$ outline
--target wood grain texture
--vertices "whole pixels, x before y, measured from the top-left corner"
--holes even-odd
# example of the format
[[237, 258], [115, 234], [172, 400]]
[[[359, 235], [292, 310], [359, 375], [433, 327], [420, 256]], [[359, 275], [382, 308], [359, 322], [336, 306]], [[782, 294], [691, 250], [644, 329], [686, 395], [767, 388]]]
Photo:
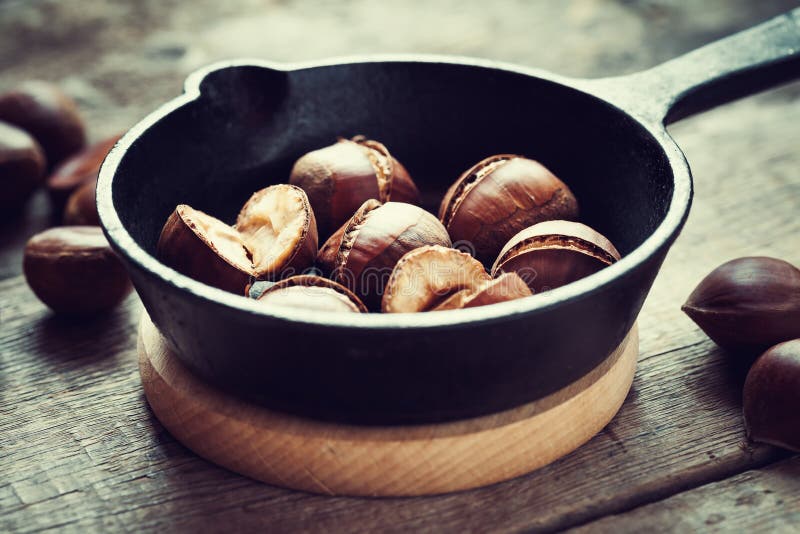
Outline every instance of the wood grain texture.
[[636, 533], [646, 531], [654, 534], [678, 532], [717, 532], [727, 530], [745, 532], [795, 533], [800, 525], [800, 457], [795, 457], [758, 470], [751, 470], [718, 482], [709, 484], [676, 495], [658, 502], [642, 506], [623, 514], [610, 516], [570, 530], [572, 534], [601, 533]]
[[[641, 359], [631, 393], [613, 423], [579, 450], [533, 474], [482, 489], [437, 497], [394, 499], [329, 498], [272, 488], [213, 466], [178, 444], [151, 415], [142, 394], [135, 354], [136, 324], [142, 306], [132, 296], [120, 310], [92, 322], [76, 324], [52, 317], [28, 290], [20, 274], [20, 248], [29, 234], [46, 224], [46, 202], [33, 203], [32, 219], [0, 227], [0, 531], [171, 530], [231, 531], [240, 528], [280, 531], [543, 531], [579, 525], [748, 472], [784, 457], [783, 452], [745, 442], [740, 413], [741, 373], [678, 309], [695, 284], [719, 263], [741, 255], [767, 254], [800, 264], [800, 152], [800, 84], [796, 83], [678, 123], [670, 129], [687, 155], [695, 177], [696, 196], [688, 224], [668, 257], [639, 318]], [[186, 72], [208, 61], [237, 55], [296, 60], [341, 54], [386, 51], [454, 53], [512, 61], [574, 75], [610, 75], [638, 70], [797, 6], [795, 0], [621, 1], [518, 2], [499, 0], [491, 5], [454, 1], [338, 4], [311, 2], [179, 2], [149, 0], [124, 4], [17, 0], [0, 5], [0, 90], [31, 76], [56, 81], [80, 101], [94, 139], [116, 133], [179, 92]], [[774, 506], [763, 528], [792, 520], [789, 508]], [[797, 476], [786, 463], [777, 463], [773, 472], [782, 479]], [[717, 528], [736, 532], [742, 516], [732, 515]], [[677, 517], [657, 516], [669, 527]]]
[[330, 495], [373, 496], [414, 496], [452, 492], [488, 485], [523, 475], [550, 463], [576, 449], [600, 431], [616, 414], [631, 387], [638, 355], [638, 337], [635, 326], [619, 347], [591, 373], [540, 401], [492, 415], [443, 424], [387, 427], [363, 427], [319, 422], [276, 412], [236, 399], [201, 381], [182, 365], [145, 312], [140, 322], [138, 344], [140, 372], [147, 401], [162, 424], [182, 443], [209, 461], [250, 477], [280, 487]]

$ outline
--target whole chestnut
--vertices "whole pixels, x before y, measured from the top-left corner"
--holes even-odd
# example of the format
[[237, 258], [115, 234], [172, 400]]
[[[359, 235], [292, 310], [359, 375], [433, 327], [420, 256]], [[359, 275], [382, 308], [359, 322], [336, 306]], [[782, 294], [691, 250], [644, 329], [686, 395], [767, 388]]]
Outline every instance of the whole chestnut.
[[382, 204], [375, 200], [368, 200], [362, 205], [348, 222], [338, 245], [331, 277], [358, 295], [371, 310], [379, 310], [384, 287], [395, 265], [406, 252], [427, 245], [451, 246], [451, 241], [446, 231], [436, 217], [419, 207], [409, 204], [397, 202]]
[[745, 381], [743, 399], [743, 412], [747, 434], [752, 440], [771, 444], [800, 453], [800, 339], [793, 339], [774, 346], [762, 354], [752, 366]]
[[464, 241], [472, 244], [477, 259], [488, 266], [506, 242], [523, 229], [546, 220], [572, 220], [578, 218], [578, 203], [571, 190], [559, 179], [539, 162], [516, 155], [502, 154], [484, 159], [463, 173], [448, 190], [440, 205], [439, 216], [454, 242]]
[[69, 197], [74, 191], [87, 182], [96, 181], [102, 164], [107, 155], [119, 139], [121, 135], [116, 135], [89, 146], [62, 162], [47, 179], [46, 186], [52, 204], [58, 211], [62, 210]]
[[435, 307], [433, 311], [468, 308], [504, 302], [533, 295], [530, 288], [516, 273], [503, 273], [497, 278], [484, 282], [475, 289], [466, 289], [456, 293]]
[[304, 191], [296, 187], [283, 184], [268, 187], [253, 194], [238, 215], [236, 225], [232, 227], [209, 215], [185, 205], [178, 206], [163, 227], [157, 246], [157, 255], [163, 262], [181, 273], [207, 284], [239, 294], [243, 293], [251, 277], [272, 280], [287, 277], [300, 272], [313, 263], [317, 250], [318, 240], [314, 215]]
[[470, 255], [448, 247], [435, 245], [416, 248], [403, 255], [395, 265], [385, 287], [382, 299], [381, 311], [391, 313], [429, 311], [452, 295], [464, 291], [471, 292], [492, 279], [482, 265]]
[[734, 351], [756, 353], [780, 342], [800, 337], [800, 270], [783, 260], [767, 257], [742, 257], [722, 264], [705, 277], [689, 296], [682, 309], [715, 343], [722, 347]]
[[23, 271], [28, 284], [39, 299], [57, 313], [70, 314], [91, 314], [112, 308], [121, 302], [131, 289], [131, 283], [121, 262], [111, 248], [99, 227], [93, 226], [54, 227], [32, 237], [26, 244], [23, 260]]
[[77, 106], [73, 100], [54, 85], [40, 81], [29, 81], [8, 92], [0, 94], [0, 120], [10, 123], [30, 133], [42, 147], [47, 160], [48, 168], [52, 169], [66, 158], [82, 149], [86, 142], [86, 137], [84, 123], [78, 112]]
[[69, 198], [64, 209], [63, 224], [68, 225], [100, 225], [100, 221], [96, 206], [96, 191], [97, 179], [94, 178], [81, 186], [72, 193]]
[[307, 153], [297, 160], [291, 172], [290, 183], [302, 188], [306, 193], [317, 218], [320, 235], [326, 237], [335, 229], [348, 220], [363, 202], [369, 199], [376, 199], [381, 202], [395, 201], [416, 204], [419, 199], [419, 191], [404, 166], [392, 156], [384, 145], [374, 140], [369, 140], [362, 136], [357, 136], [350, 140], [342, 139], [332, 145]]
[[264, 304], [321, 311], [352, 313], [364, 313], [368, 310], [358, 297], [342, 285], [323, 277], [312, 275], [297, 275], [282, 280], [274, 284], [261, 293], [257, 301]]
[[9, 124], [0, 122], [0, 186], [4, 190], [0, 198], [0, 218], [4, 218], [9, 214], [18, 212], [43, 180], [45, 168], [45, 157], [38, 143], [26, 132]]
[[557, 220], [539, 223], [523, 230], [511, 238], [499, 254], [492, 268], [492, 276], [496, 277], [503, 272], [516, 272], [526, 283], [533, 292], [537, 293], [565, 285], [597, 272], [620, 259], [620, 254], [611, 242], [604, 236], [588, 226], [577, 222]]

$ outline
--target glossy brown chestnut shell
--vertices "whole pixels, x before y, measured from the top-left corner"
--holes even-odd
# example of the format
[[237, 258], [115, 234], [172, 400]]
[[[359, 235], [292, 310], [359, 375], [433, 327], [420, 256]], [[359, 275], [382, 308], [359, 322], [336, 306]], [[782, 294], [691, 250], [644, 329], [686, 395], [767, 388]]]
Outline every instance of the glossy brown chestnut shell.
[[13, 124], [31, 134], [41, 146], [46, 156], [48, 168], [53, 168], [66, 158], [82, 149], [86, 142], [85, 126], [74, 101], [57, 87], [49, 83], [38, 81], [29, 81], [8, 92], [0, 94], [0, 120]]
[[239, 294], [243, 293], [251, 277], [262, 279], [279, 279], [297, 274], [312, 265], [316, 253], [318, 241], [314, 216], [304, 192], [297, 187], [283, 184], [269, 187], [255, 193], [240, 211], [234, 228], [209, 215], [185, 205], [178, 206], [163, 228], [157, 247], [157, 256], [166, 264], [178, 271], [199, 281]]
[[91, 314], [112, 308], [121, 302], [131, 289], [131, 284], [126, 271], [106, 240], [99, 226], [73, 226], [52, 228], [34, 236], [26, 244], [23, 262], [23, 268], [26, 280], [39, 299], [56, 312], [67, 314]]
[[451, 248], [434, 245], [420, 247], [408, 252], [396, 263], [388, 280], [383, 294], [381, 307], [383, 312], [392, 313], [429, 311], [452, 295], [463, 291], [472, 292], [492, 280], [482, 265], [470, 255]]
[[100, 221], [96, 206], [96, 191], [97, 179], [95, 178], [83, 184], [71, 194], [67, 202], [64, 210], [63, 223], [66, 225], [100, 225]]
[[800, 453], [800, 339], [793, 339], [779, 344], [769, 349], [758, 358], [751, 368], [745, 381], [743, 399], [743, 412], [747, 433], [750, 439], [775, 445]]
[[297, 275], [277, 282], [264, 291], [257, 300], [262, 303], [271, 305], [322, 311], [345, 313], [364, 313], [368, 310], [358, 297], [345, 287], [329, 279], [314, 275]]
[[306, 192], [317, 219], [320, 235], [326, 237], [338, 227], [347, 221], [364, 201], [373, 198], [383, 203], [393, 201], [416, 204], [419, 200], [419, 191], [404, 166], [392, 156], [383, 144], [357, 136], [351, 140], [341, 139], [335, 144], [307, 153], [296, 162], [291, 172], [290, 183], [302, 188]]
[[110, 151], [119, 139], [121, 135], [116, 135], [91, 145], [70, 157], [60, 164], [47, 179], [46, 187], [52, 203], [57, 210], [61, 210], [72, 193], [84, 184], [91, 181], [96, 181], [101, 165]]
[[12, 125], [0, 122], [0, 187], [2, 191], [0, 198], [0, 219], [6, 218], [6, 214], [18, 212], [41, 183], [44, 177], [45, 165], [45, 157], [38, 143], [26, 132]]
[[[410, 204], [395, 202], [381, 204], [374, 200], [367, 200], [356, 212], [346, 225], [338, 246], [332, 270], [332, 278], [357, 294], [371, 310], [379, 310], [384, 287], [395, 265], [408, 251], [427, 245], [451, 246], [450, 238], [438, 219], [421, 208]], [[330, 247], [323, 246], [324, 251], [334, 249]]]
[[689, 296], [682, 309], [712, 340], [722, 347], [734, 351], [756, 353], [780, 342], [800, 337], [800, 270], [783, 260], [767, 257], [745, 257], [732, 260], [721, 265], [704, 278]]
[[440, 205], [439, 216], [454, 242], [471, 243], [477, 259], [488, 266], [506, 242], [523, 229], [546, 220], [572, 220], [578, 218], [578, 203], [570, 188], [538, 162], [517, 155], [503, 154], [486, 158], [463, 173], [447, 192]]
[[517, 234], [504, 246], [492, 268], [492, 276], [496, 277], [505, 272], [515, 272], [522, 278], [533, 292], [537, 293], [565, 285], [597, 272], [620, 259], [620, 254], [611, 242], [603, 235], [582, 223], [558, 220], [542, 222], [525, 229]]

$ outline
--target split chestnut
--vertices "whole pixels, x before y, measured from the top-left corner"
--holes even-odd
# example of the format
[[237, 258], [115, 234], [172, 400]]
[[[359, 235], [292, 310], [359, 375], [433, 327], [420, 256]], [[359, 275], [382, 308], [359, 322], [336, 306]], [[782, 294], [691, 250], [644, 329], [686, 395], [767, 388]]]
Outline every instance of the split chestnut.
[[312, 265], [317, 251], [318, 239], [315, 219], [305, 193], [297, 187], [282, 184], [269, 187], [255, 193], [242, 208], [233, 227], [203, 212], [186, 205], [179, 205], [163, 227], [157, 247], [157, 255], [166, 264], [183, 274], [210, 285], [242, 295], [251, 278], [274, 280], [297, 274]]
[[556, 219], [571, 220], [578, 218], [578, 203], [571, 189], [540, 163], [520, 156], [504, 154], [492, 156], [481, 161], [463, 173], [447, 192], [440, 205], [439, 216], [454, 242], [467, 242], [472, 244], [477, 259], [488, 266], [505, 243], [520, 231], [539, 222]]
[[354, 313], [365, 313], [367, 309], [358, 297], [345, 287], [329, 279], [314, 275], [299, 275], [287, 278], [272, 285], [261, 293], [257, 301], [266, 305], [284, 307], [297, 308], [318, 311]]
[[492, 267], [492, 275], [496, 277], [505, 272], [515, 272], [523, 279], [534, 293], [560, 287], [595, 273], [619, 260], [621, 255], [607, 238], [588, 226], [577, 222], [556, 220], [544, 222], [529, 227], [515, 235], [503, 248]]
[[397, 202], [381, 203], [373, 199], [365, 201], [344, 227], [331, 238], [332, 242], [325, 244], [322, 249], [324, 256], [317, 261], [330, 269], [331, 277], [357, 294], [371, 310], [379, 310], [385, 285], [394, 267], [403, 255], [412, 250], [427, 245], [451, 246], [450, 238], [441, 223], [430, 213], [414, 205]]
[[317, 218], [320, 235], [327, 238], [332, 231], [348, 220], [363, 202], [370, 199], [376, 199], [381, 202], [395, 201], [416, 204], [419, 199], [419, 192], [405, 167], [391, 155], [385, 145], [373, 140], [369, 140], [362, 136], [356, 136], [352, 140], [340, 139], [337, 143], [305, 154], [295, 164], [291, 172], [290, 183], [302, 188], [306, 193]]

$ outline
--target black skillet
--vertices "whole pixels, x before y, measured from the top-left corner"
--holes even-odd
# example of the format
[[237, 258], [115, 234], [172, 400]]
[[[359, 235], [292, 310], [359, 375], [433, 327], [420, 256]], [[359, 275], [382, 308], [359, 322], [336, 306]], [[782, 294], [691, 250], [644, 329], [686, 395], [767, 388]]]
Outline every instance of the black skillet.
[[[341, 421], [376, 424], [417, 423], [469, 417], [514, 407], [554, 392], [595, 368], [631, 329], [662, 262], [687, 217], [692, 194], [690, 169], [664, 124], [800, 75], [800, 8], [785, 15], [644, 72], [616, 78], [582, 81], [522, 67], [477, 60], [442, 57], [375, 58], [286, 66], [256, 60], [213, 65], [188, 77], [184, 94], [154, 112], [127, 133], [105, 161], [98, 186], [98, 208], [107, 236], [124, 260], [148, 313], [188, 366], [212, 382], [274, 408]], [[472, 163], [494, 153], [520, 153], [541, 161], [569, 184], [581, 203], [583, 220], [609, 237], [624, 255], [621, 261], [588, 278], [536, 297], [474, 309], [403, 315], [336, 315], [289, 309], [267, 309], [247, 299], [194, 281], [161, 264], [153, 255], [162, 224], [177, 204], [186, 203], [230, 221], [253, 190], [287, 180], [292, 163], [303, 153], [357, 133], [383, 141], [407, 167], [424, 193], [425, 207], [433, 211], [447, 186]]]

